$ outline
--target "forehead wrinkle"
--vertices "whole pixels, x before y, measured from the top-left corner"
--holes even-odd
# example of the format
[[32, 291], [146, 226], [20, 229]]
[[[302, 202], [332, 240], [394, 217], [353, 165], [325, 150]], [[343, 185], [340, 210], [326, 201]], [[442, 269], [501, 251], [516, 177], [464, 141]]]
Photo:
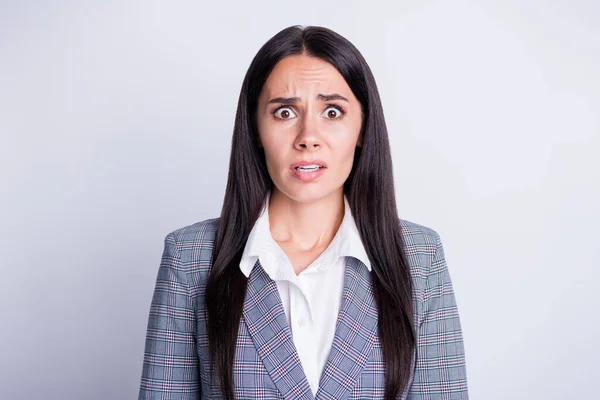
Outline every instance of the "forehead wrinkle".
[[316, 94], [331, 94], [336, 93], [348, 98], [350, 98], [349, 88], [343, 78], [335, 68], [326, 65], [314, 64], [304, 64], [299, 66], [295, 65], [274, 70], [268, 80], [265, 93], [267, 100], [281, 97], [285, 98], [296, 97], [300, 98], [300, 101], [304, 101], [305, 94], [302, 92], [308, 92], [307, 99], [308, 102], [317, 101]]
[[313, 82], [315, 83], [325, 81], [338, 80], [339, 76], [336, 75], [336, 71], [321, 65], [309, 65], [308, 67], [304, 66], [295, 66], [288, 69], [284, 69], [283, 71], [275, 71], [277, 81], [283, 81], [287, 84], [297, 81], [310, 83]]
[[322, 94], [327, 95], [336, 93], [345, 97], [348, 97], [346, 88], [342, 87], [338, 87], [335, 83], [327, 79], [317, 79], [313, 80], [288, 80], [284, 83], [282, 83], [283, 88], [270, 87], [269, 94], [269, 98], [288, 97], [302, 97], [300, 94], [304, 92], [308, 92], [307, 97], [312, 100], [313, 98], [317, 101], [317, 94]]
[[320, 85], [324, 83], [334, 82], [338, 80], [336, 76], [330, 76], [323, 68], [318, 71], [290, 71], [287, 75], [286, 80], [287, 85], [306, 85], [311, 86]]

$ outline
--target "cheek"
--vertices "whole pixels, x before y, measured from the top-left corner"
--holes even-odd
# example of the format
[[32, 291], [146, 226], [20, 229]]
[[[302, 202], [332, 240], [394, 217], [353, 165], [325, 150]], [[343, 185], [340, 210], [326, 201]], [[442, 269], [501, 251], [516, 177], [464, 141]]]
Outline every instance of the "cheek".
[[344, 157], [342, 162], [345, 167], [344, 173], [349, 173], [352, 167], [354, 160], [355, 146], [350, 146], [352, 147], [347, 148], [346, 153], [345, 151]]
[[337, 148], [333, 151], [332, 156], [335, 157], [331, 160], [335, 167], [335, 172], [334, 176], [336, 181], [342, 179], [342, 180], [347, 178], [351, 171], [354, 159], [354, 155], [355, 147], [348, 144], [348, 141], [343, 143], [337, 143]]
[[259, 135], [261, 143], [266, 152], [267, 158], [269, 158], [269, 154], [272, 148], [276, 146], [276, 142], [277, 136], [271, 127], [267, 124], [264, 123], [258, 126]]
[[285, 164], [286, 155], [288, 151], [287, 149], [290, 145], [285, 142], [285, 137], [281, 135], [276, 135], [268, 131], [266, 131], [261, 134], [261, 139], [266, 160], [269, 170], [276, 168], [282, 168]]

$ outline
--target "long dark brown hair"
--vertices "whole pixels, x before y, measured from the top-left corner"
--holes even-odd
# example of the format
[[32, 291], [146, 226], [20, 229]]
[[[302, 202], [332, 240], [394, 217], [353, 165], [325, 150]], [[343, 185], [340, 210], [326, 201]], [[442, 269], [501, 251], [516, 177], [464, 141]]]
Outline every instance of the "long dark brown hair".
[[212, 256], [212, 268], [208, 278], [205, 296], [208, 322], [208, 335], [212, 371], [217, 377], [223, 397], [231, 400], [234, 396], [233, 367], [237, 337], [248, 281], [239, 268], [241, 257], [250, 232], [258, 217], [266, 195], [273, 185], [266, 166], [264, 150], [257, 146], [256, 110], [259, 95], [268, 76], [277, 62], [289, 55], [303, 54], [320, 58], [336, 67], [361, 105], [363, 116], [361, 131], [363, 146], [356, 148], [352, 170], [344, 185], [344, 191], [372, 266], [372, 278], [374, 295], [378, 309], [378, 330], [385, 367], [385, 399], [393, 399], [404, 392], [409, 380], [416, 342], [413, 314], [412, 283], [396, 206], [392, 163], [387, 130], [380, 98], [372, 72], [360, 52], [347, 39], [327, 28], [315, 26], [291, 26], [279, 32], [263, 45], [252, 61], [243, 81], [238, 103], [233, 133], [227, 185]]

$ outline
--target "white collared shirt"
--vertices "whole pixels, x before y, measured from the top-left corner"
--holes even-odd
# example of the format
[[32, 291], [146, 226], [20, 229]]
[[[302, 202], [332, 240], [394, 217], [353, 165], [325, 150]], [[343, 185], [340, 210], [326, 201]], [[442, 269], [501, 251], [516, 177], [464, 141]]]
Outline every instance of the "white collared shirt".
[[268, 213], [271, 192], [266, 197], [261, 214], [250, 232], [240, 263], [240, 269], [248, 278], [258, 258], [266, 273], [275, 281], [279, 292], [300, 361], [313, 393], [316, 394], [320, 378], [332, 344], [343, 291], [346, 257], [351, 256], [361, 260], [371, 271], [371, 266], [353, 217], [346, 196], [344, 195], [345, 214], [338, 231], [325, 251], [297, 276], [287, 255], [271, 236]]

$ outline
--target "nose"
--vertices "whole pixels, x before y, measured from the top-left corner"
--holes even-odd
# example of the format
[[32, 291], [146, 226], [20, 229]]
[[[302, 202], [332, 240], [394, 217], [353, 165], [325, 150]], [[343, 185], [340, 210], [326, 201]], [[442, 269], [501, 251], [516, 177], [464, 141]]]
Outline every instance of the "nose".
[[317, 121], [313, 120], [315, 119], [308, 116], [303, 118], [302, 124], [300, 125], [298, 134], [295, 143], [295, 148], [299, 150], [307, 149], [312, 150], [318, 150], [321, 146], [321, 140], [318, 132], [317, 125]]

